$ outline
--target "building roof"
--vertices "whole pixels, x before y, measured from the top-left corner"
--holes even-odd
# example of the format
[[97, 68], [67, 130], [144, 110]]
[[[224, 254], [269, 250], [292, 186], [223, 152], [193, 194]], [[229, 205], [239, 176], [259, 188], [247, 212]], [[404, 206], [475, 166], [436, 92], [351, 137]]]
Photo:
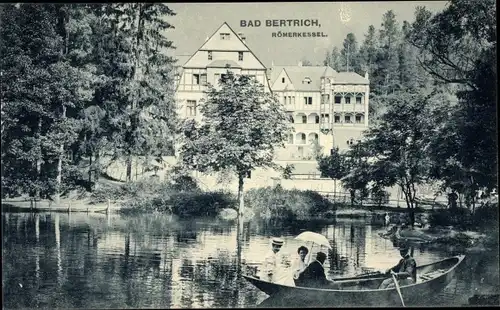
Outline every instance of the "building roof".
[[337, 72], [333, 82], [336, 84], [363, 84], [367, 85], [369, 84], [369, 80], [358, 74], [354, 72]]
[[230, 60], [215, 60], [206, 66], [208, 69], [208, 67], [215, 68], [224, 68], [228, 66], [232, 68], [242, 68], [241, 66], [234, 61]]
[[[290, 79], [296, 91], [319, 91], [321, 84], [321, 77], [334, 77], [337, 72], [328, 66], [275, 66], [271, 72], [271, 83], [273, 83], [281, 72], [284, 70]], [[303, 81], [307, 78], [311, 79], [311, 83], [309, 84]]]
[[[273, 66], [269, 74], [270, 78], [270, 83], [273, 84], [284, 69], [290, 79], [296, 91], [319, 91], [321, 84], [321, 77], [332, 77], [335, 84], [369, 84], [369, 80], [354, 72], [337, 72], [329, 66]], [[311, 80], [310, 84], [302, 82], [308, 76]]]

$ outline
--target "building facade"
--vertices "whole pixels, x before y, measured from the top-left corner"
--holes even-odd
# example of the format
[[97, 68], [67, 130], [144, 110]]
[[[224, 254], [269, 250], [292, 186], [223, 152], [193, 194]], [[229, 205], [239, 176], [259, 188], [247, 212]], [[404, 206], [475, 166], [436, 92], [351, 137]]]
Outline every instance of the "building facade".
[[219, 77], [229, 69], [236, 74], [252, 76], [265, 86], [266, 91], [274, 92], [284, 105], [293, 124], [294, 132], [290, 133], [285, 148], [277, 151], [276, 160], [293, 162], [314, 161], [313, 153], [316, 145], [320, 145], [324, 154], [329, 154], [332, 147], [337, 147], [341, 150], [347, 150], [348, 146], [360, 139], [363, 131], [368, 128], [369, 81], [367, 76], [363, 77], [353, 72], [338, 72], [327, 66], [286, 66], [273, 66], [267, 69], [246, 44], [244, 35], [236, 33], [227, 23], [223, 23], [192, 56], [178, 57], [179, 64], [176, 76], [176, 98], [179, 116], [201, 120], [199, 103], [205, 97], [204, 92], [207, 88], [208, 83], [215, 85]]
[[361, 139], [362, 132], [368, 128], [369, 88], [368, 76], [363, 77], [353, 72], [338, 72], [327, 66], [304, 66], [300, 63], [296, 66], [273, 66], [270, 70], [270, 77], [271, 89], [281, 100], [290, 116], [290, 120], [293, 124], [294, 132], [289, 135], [285, 149], [279, 151], [278, 160], [313, 160], [314, 145], [320, 145], [324, 154], [328, 154], [332, 148], [337, 147], [342, 151], [347, 150], [350, 145]]
[[205, 97], [204, 93], [209, 83], [216, 86], [219, 78], [229, 70], [236, 75], [246, 75], [256, 79], [265, 86], [266, 91], [270, 91], [269, 85], [266, 73], [266, 68], [247, 46], [243, 34], [234, 32], [227, 23], [223, 23], [212, 36], [208, 37], [201, 47], [184, 62], [180, 57], [176, 77], [176, 99], [179, 115], [184, 118], [194, 118], [196, 121], [201, 119], [199, 108], [199, 103]]

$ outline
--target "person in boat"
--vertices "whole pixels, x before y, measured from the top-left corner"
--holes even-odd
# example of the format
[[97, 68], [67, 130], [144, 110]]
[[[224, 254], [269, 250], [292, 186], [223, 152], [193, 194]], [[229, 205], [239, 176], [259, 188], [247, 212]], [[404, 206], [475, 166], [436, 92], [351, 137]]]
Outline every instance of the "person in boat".
[[300, 246], [297, 251], [298, 255], [298, 257], [295, 261], [292, 267], [292, 269], [294, 273], [293, 275], [294, 279], [298, 279], [300, 274], [304, 271], [307, 266], [307, 264], [305, 260], [309, 252], [308, 248], [304, 246]]
[[[397, 265], [387, 270], [384, 274], [394, 274], [400, 286], [404, 286], [409, 285], [416, 283], [416, 262], [414, 258], [410, 255], [409, 247], [405, 242], [404, 244], [400, 244], [399, 248], [400, 254], [402, 258]], [[395, 287], [395, 283], [391, 275], [391, 278], [386, 279], [381, 283], [379, 288], [383, 289]]]
[[272, 238], [271, 251], [269, 251], [265, 257], [264, 265], [257, 276], [261, 279], [271, 282], [280, 284], [289, 285], [294, 285], [293, 279], [287, 271], [286, 262], [286, 258], [280, 252], [284, 242], [281, 238]]
[[324, 288], [337, 288], [337, 285], [334, 281], [327, 279], [323, 265], [327, 257], [326, 253], [318, 252], [315, 261], [311, 262], [299, 276], [296, 281], [296, 285], [305, 287]]

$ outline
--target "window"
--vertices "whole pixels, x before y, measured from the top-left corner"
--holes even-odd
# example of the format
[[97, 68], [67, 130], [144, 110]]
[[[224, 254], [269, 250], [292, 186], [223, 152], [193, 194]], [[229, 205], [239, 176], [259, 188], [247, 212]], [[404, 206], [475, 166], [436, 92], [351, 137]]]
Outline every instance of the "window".
[[285, 83], [285, 79], [286, 78], [282, 77], [282, 83]]
[[329, 104], [330, 99], [330, 95], [328, 94], [322, 94], [321, 104]]
[[301, 144], [306, 144], [306, 135], [303, 133], [301, 133], [300, 136]]
[[230, 38], [230, 33], [220, 33], [220, 39], [223, 40], [229, 40]]
[[293, 96], [292, 99], [292, 105], [295, 105], [295, 96]]
[[287, 115], [289, 116], [290, 123], [294, 123], [294, 119], [292, 114]]
[[323, 114], [321, 115], [322, 121], [322, 123], [329, 123], [329, 114]]
[[335, 96], [335, 104], [341, 104], [341, 98], [343, 97], [339, 96]]
[[305, 105], [312, 105], [312, 97], [304, 97], [304, 101]]
[[192, 84], [197, 85], [201, 84], [200, 83], [200, 75], [198, 74], [193, 74], [193, 80]]
[[196, 100], [187, 100], [187, 106], [186, 104], [187, 110], [187, 116], [196, 116]]
[[357, 96], [356, 99], [356, 104], [362, 104], [362, 97], [361, 96]]
[[335, 115], [334, 118], [334, 122], [336, 123], [340, 123], [340, 116], [339, 115]]
[[201, 74], [201, 79], [200, 77], [201, 83], [201, 85], [206, 85], [207, 83], [207, 74]]
[[208, 51], [208, 60], [212, 60], [212, 51]]
[[345, 102], [346, 104], [350, 104], [351, 102], [351, 97], [345, 97]]
[[362, 116], [360, 115], [356, 115], [355, 118], [355, 122], [357, 123], [361, 123], [362, 121]]
[[288, 137], [288, 144], [293, 144], [293, 134], [289, 134]]
[[303, 124], [307, 123], [307, 117], [308, 116], [304, 115], [302, 117], [302, 123], [305, 123]]
[[311, 79], [308, 77], [307, 77], [301, 82], [304, 84], [310, 84], [311, 83]]
[[320, 118], [317, 114], [315, 117], [315, 122], [316, 124], [320, 123]]
[[288, 103], [291, 104], [292, 102], [292, 97], [290, 96], [288, 96]]
[[345, 115], [345, 123], [351, 123], [351, 117], [349, 115]]
[[243, 61], [243, 52], [238, 52], [238, 59], [239, 61]]
[[286, 105], [286, 102], [287, 96], [283, 96], [283, 104]]

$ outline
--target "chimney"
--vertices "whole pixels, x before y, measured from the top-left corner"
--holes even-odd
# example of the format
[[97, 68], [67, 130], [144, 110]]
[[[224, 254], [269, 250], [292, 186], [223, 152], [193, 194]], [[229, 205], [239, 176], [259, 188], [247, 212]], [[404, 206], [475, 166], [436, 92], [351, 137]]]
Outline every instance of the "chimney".
[[246, 42], [246, 38], [243, 33], [239, 32], [238, 35], [245, 44]]
[[369, 78], [369, 76], [368, 72], [365, 72], [365, 77], [364, 75], [365, 79], [367, 79]]
[[299, 67], [302, 67], [303, 65], [302, 61], [299, 61], [298, 64]]

